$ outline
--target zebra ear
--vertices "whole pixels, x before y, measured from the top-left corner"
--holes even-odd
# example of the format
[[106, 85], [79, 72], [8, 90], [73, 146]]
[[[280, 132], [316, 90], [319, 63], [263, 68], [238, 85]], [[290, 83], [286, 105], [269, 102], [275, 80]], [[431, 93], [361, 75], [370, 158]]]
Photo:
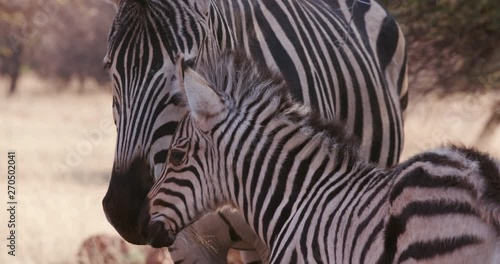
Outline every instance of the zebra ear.
[[120, 5], [121, 0], [105, 0], [103, 1], [108, 2], [114, 5], [116, 9], [117, 7], [118, 9], [119, 3]]
[[179, 81], [180, 90], [184, 91], [189, 107], [191, 116], [195, 119], [202, 130], [210, 130], [213, 119], [225, 110], [226, 107], [221, 97], [214, 91], [203, 77], [190, 68], [185, 66], [183, 56], [179, 55], [176, 62], [176, 75]]

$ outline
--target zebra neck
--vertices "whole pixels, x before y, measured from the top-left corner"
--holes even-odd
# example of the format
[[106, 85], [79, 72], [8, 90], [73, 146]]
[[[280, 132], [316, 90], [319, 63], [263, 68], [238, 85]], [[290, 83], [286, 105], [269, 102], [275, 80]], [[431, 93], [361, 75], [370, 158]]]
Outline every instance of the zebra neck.
[[[235, 154], [232, 160], [227, 165], [228, 170], [234, 180], [233, 188], [229, 191], [232, 200], [244, 215], [247, 221], [262, 240], [266, 242], [267, 246], [272, 247], [276, 239], [283, 230], [288, 228], [299, 211], [305, 210], [307, 206], [324, 185], [358, 176], [362, 170], [370, 171], [373, 166], [369, 165], [358, 157], [354, 147], [337, 141], [342, 139], [329, 137], [331, 133], [321, 132], [316, 128], [305, 126], [310, 120], [305, 119], [300, 122], [296, 123], [286, 118], [280, 117], [267, 124], [260, 124], [255, 127], [265, 127], [264, 131], [249, 134], [241, 141], [250, 143], [247, 150], [244, 143], [238, 150], [243, 154]], [[241, 127], [248, 127], [247, 123]], [[243, 163], [237, 163], [243, 159]], [[240, 134], [245, 135], [245, 131]]]
[[203, 58], [206, 60], [210, 57], [219, 53], [224, 50], [229, 49], [233, 49], [235, 46], [235, 42], [234, 33], [230, 27], [227, 20], [226, 16], [234, 14], [231, 9], [225, 12], [220, 7], [227, 6], [226, 1], [218, 1], [210, 0], [210, 7], [207, 19], [207, 24], [208, 28], [207, 37], [206, 43], [204, 43], [202, 49]]

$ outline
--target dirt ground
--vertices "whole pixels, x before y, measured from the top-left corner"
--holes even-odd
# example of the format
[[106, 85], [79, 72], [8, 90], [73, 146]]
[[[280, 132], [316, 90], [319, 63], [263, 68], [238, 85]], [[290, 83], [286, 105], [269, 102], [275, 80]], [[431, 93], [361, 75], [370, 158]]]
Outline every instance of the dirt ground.
[[[40, 80], [33, 76], [21, 78], [18, 94], [10, 98], [0, 95], [0, 175], [5, 175], [7, 151], [15, 151], [17, 158], [17, 240], [16, 257], [7, 256], [5, 247], [6, 227], [4, 223], [0, 228], [0, 263], [75, 263], [78, 249], [85, 238], [97, 234], [117, 235], [106, 220], [101, 207], [101, 200], [105, 193], [112, 165], [116, 132], [112, 121], [110, 93], [97, 88], [89, 82], [86, 92], [80, 95], [72, 88], [60, 93], [49, 83]], [[415, 153], [450, 142], [461, 143], [469, 146], [474, 144], [500, 158], [500, 129], [496, 129], [489, 138], [479, 139], [484, 125], [490, 117], [492, 105], [500, 94], [484, 93], [472, 95], [455, 95], [442, 99], [430, 96], [411, 101], [406, 116], [406, 140], [403, 159]], [[8, 220], [5, 209], [0, 209], [0, 224]], [[5, 189], [6, 177], [0, 176], [0, 188]], [[0, 92], [5, 92], [6, 80], [0, 80]], [[6, 196], [0, 198], [6, 208]], [[135, 260], [139, 263], [145, 258], [139, 257]]]

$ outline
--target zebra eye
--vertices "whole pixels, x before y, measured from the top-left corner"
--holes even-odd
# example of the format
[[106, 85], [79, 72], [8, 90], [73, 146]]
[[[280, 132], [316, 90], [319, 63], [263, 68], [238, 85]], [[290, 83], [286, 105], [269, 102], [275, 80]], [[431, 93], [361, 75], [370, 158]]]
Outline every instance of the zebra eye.
[[183, 161], [185, 157], [186, 152], [178, 149], [172, 149], [170, 153], [169, 160], [169, 162], [175, 166], [179, 166]]
[[111, 62], [109, 61], [107, 61], [103, 63], [102, 67], [105, 71], [109, 71], [109, 70], [111, 67]]
[[190, 68], [194, 68], [195, 62], [193, 59], [189, 59], [191, 60], [186, 60], [185, 62], [185, 66]]

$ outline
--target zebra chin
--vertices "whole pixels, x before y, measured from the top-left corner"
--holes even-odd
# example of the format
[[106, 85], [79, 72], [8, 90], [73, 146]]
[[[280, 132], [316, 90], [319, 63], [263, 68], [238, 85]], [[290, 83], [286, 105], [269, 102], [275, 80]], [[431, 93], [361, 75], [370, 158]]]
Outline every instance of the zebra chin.
[[166, 229], [164, 224], [162, 221], [151, 219], [148, 213], [149, 209], [149, 206], [144, 206], [141, 211], [139, 223], [139, 231], [141, 235], [143, 240], [148, 244], [154, 248], [158, 248], [167, 247], [171, 246], [176, 240], [176, 234], [171, 231]]
[[160, 221], [153, 221], [155, 222], [150, 222], [147, 227], [147, 234], [146, 240], [148, 244], [155, 248], [169, 247], [170, 246], [175, 242], [176, 236], [173, 232], [169, 231], [164, 228], [164, 223]]

